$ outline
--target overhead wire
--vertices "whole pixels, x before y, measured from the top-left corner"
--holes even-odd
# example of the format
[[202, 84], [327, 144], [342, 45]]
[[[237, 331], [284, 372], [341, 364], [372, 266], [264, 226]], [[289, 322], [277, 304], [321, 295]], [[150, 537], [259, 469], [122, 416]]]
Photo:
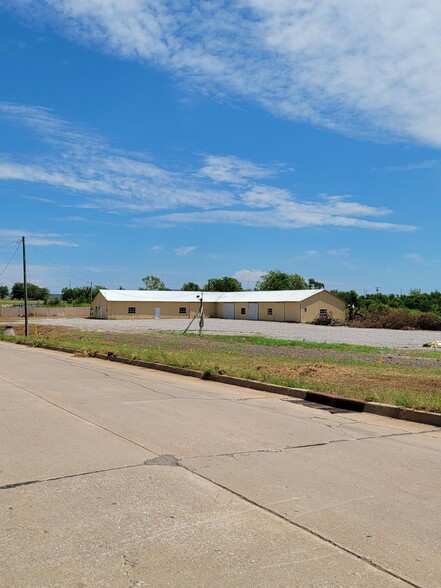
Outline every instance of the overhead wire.
[[90, 280], [86, 280], [75, 274], [53, 260], [47, 255], [46, 255], [44, 251], [38, 248], [34, 245], [31, 243], [29, 243], [30, 246], [35, 249], [52, 264], [58, 267], [63, 270], [66, 274], [77, 279], [86, 284], [90, 285], [91, 281]]
[[3, 244], [0, 245], [0, 248], [8, 246], [15, 244], [20, 244], [21, 242], [21, 238], [20, 240], [16, 240]]
[[4, 268], [0, 273], [0, 277], [1, 277], [9, 266], [12, 261], [14, 258], [17, 252], [20, 247], [20, 242], [19, 242], [12, 256]]

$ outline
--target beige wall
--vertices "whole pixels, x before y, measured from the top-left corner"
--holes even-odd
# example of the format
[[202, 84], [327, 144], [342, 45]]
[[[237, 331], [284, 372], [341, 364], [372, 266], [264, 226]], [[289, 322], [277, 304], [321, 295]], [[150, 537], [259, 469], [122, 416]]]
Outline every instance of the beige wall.
[[318, 317], [321, 309], [325, 309], [332, 314], [333, 318], [343, 322], [345, 319], [345, 302], [332, 294], [325, 291], [313, 296], [309, 299], [301, 303], [301, 322], [306, 323], [310, 323]]
[[[238, 320], [247, 320], [248, 316], [248, 303], [235, 303], [234, 314], [234, 318]], [[242, 309], [244, 309], [246, 313], [242, 314], [242, 313]]]
[[[160, 318], [192, 318], [199, 310], [200, 305], [198, 301], [192, 302], [161, 302], [129, 301], [106, 302], [108, 308], [103, 313], [103, 318], [123, 319], [131, 318], [135, 319], [144, 318], [155, 318], [155, 309], [160, 308]], [[215, 316], [216, 308], [216, 303], [204, 303], [204, 313], [206, 317]], [[99, 313], [97, 314], [95, 307], [99, 306], [94, 299], [94, 316], [99, 319]], [[137, 311], [133, 314], [128, 312], [129, 307], [134, 307]], [[185, 308], [186, 312], [182, 314], [179, 312], [180, 308]]]
[[99, 291], [95, 297], [92, 302], [92, 314], [93, 318], [99, 318], [108, 319], [108, 302]]
[[290, 322], [301, 322], [301, 310], [300, 304], [302, 303], [296, 302], [286, 302], [285, 305], [285, 321]]
[[[285, 319], [285, 303], [275, 302], [259, 302], [259, 320], [270, 321], [278, 321], [283, 322]], [[268, 314], [268, 309], [271, 309], [271, 314]]]

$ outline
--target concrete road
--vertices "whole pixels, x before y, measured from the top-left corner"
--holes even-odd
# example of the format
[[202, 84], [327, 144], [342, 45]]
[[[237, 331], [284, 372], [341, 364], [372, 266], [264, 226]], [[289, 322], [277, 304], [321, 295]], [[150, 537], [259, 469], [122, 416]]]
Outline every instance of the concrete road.
[[427, 426], [355, 413], [329, 411], [288, 398], [111, 363], [0, 343], [0, 585], [9, 587], [105, 587], [164, 586], [365, 588], [414, 586], [432, 588], [441, 587], [441, 431]]

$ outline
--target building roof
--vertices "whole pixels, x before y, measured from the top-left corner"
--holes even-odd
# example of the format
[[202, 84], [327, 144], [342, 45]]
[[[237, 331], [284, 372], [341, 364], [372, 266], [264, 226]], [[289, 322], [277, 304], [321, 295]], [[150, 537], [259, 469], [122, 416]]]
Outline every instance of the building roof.
[[[235, 302], [239, 303], [258, 302], [301, 302], [325, 290], [321, 289], [319, 290], [296, 290], [262, 291], [226, 292], [203, 292], [203, 298], [204, 302]], [[174, 291], [140, 290], [106, 290], [104, 289], [99, 291], [108, 302], [176, 302], [181, 303], [198, 302], [201, 292]]]

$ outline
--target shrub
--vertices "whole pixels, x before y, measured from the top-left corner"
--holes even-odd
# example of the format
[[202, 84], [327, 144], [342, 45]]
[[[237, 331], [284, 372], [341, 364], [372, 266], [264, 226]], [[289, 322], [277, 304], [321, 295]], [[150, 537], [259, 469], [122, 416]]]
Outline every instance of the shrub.
[[349, 322], [349, 326], [363, 328], [384, 328], [400, 330], [410, 329], [433, 330], [441, 330], [441, 320], [435, 315], [431, 313], [426, 313], [414, 314], [404, 310], [388, 309], [381, 310], [372, 312], [363, 316], [357, 316], [353, 321]]

